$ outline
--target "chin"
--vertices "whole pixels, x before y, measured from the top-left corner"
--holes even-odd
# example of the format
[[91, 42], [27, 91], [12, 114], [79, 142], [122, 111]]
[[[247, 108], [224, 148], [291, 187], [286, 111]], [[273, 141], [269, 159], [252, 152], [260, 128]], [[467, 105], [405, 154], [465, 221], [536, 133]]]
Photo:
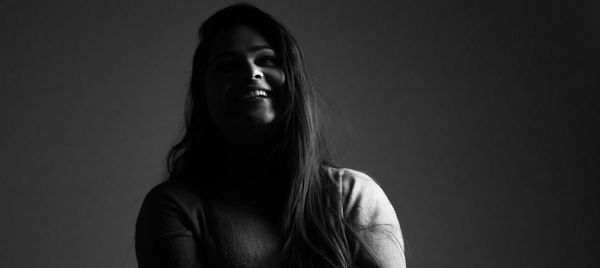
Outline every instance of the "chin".
[[275, 119], [273, 115], [267, 114], [250, 114], [243, 122], [239, 122], [247, 126], [252, 127], [267, 127], [273, 124], [274, 120]]
[[275, 120], [275, 114], [272, 110], [268, 109], [256, 109], [254, 110], [249, 110], [242, 112], [238, 112], [234, 114], [230, 114], [226, 120], [225, 118], [224, 124], [234, 128], [263, 127], [272, 125]]

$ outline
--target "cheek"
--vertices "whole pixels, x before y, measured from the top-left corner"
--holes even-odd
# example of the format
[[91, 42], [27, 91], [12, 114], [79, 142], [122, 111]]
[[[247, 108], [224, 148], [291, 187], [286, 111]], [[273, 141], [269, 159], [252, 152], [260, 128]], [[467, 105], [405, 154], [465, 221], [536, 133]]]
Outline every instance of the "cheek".
[[204, 90], [205, 98], [207, 107], [213, 119], [218, 120], [223, 115], [225, 108], [225, 96], [227, 89], [231, 84], [226, 81], [221, 81], [217, 79], [207, 79], [205, 83]]
[[268, 70], [270, 71], [266, 72], [266, 77], [265, 77], [270, 86], [275, 87], [272, 89], [276, 90], [281, 89], [285, 82], [285, 75], [283, 71], [281, 70]]
[[274, 105], [276, 111], [281, 111], [285, 110], [289, 103], [289, 93], [284, 90], [286, 79], [284, 72], [281, 70], [274, 70], [265, 76], [267, 82], [273, 91], [275, 92], [274, 99], [275, 100]]
[[220, 103], [224, 100], [227, 89], [232, 85], [228, 80], [224, 79], [207, 78], [205, 84], [205, 95], [207, 102], [211, 103], [212, 102]]

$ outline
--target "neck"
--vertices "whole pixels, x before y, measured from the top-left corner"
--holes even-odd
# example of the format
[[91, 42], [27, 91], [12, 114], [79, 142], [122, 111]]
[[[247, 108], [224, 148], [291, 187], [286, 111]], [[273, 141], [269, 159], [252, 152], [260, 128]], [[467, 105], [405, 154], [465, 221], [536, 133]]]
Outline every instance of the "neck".
[[266, 144], [238, 145], [231, 145], [228, 152], [227, 165], [227, 169], [228, 175], [242, 175], [247, 178], [253, 180], [258, 180], [260, 176], [266, 175], [273, 167], [273, 154], [271, 151], [271, 147]]
[[250, 206], [271, 211], [280, 211], [280, 205], [286, 202], [287, 183], [285, 176], [281, 171], [280, 157], [274, 152], [274, 148], [268, 144], [254, 143], [234, 146], [230, 146], [228, 153], [227, 164], [224, 177], [220, 184], [225, 187], [223, 197], [231, 201], [235, 201]]
[[225, 136], [228, 144], [227, 161], [228, 171], [234, 172], [239, 171], [246, 173], [248, 175], [254, 174], [259, 175], [267, 173], [268, 170], [273, 170], [273, 160], [275, 148], [277, 143], [276, 130], [271, 126], [266, 127], [260, 127], [241, 129], [235, 129], [227, 131]]
[[226, 137], [228, 145], [226, 165], [228, 178], [235, 181], [243, 180], [245, 182], [257, 183], [268, 182], [274, 179], [281, 180], [280, 174], [281, 162], [281, 158], [277, 153], [277, 148], [279, 141], [275, 130], [271, 128], [267, 129], [255, 129], [243, 131], [231, 132]]

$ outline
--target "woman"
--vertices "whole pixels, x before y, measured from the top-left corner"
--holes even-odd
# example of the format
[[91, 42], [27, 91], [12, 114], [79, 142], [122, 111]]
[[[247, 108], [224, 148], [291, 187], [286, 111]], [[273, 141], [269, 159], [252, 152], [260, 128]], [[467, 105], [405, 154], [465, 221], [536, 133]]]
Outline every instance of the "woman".
[[195, 53], [186, 118], [186, 131], [181, 141], [172, 148], [168, 156], [169, 177], [167, 181], [155, 187], [144, 200], [136, 226], [136, 251], [140, 267], [404, 267], [403, 243], [399, 225], [394, 210], [383, 192], [371, 178], [360, 172], [333, 167], [329, 162], [324, 141], [320, 131], [319, 118], [315, 95], [305, 74], [301, 52], [296, 42], [287, 29], [267, 14], [251, 5], [239, 4], [225, 8], [212, 16], [200, 27], [200, 42]]

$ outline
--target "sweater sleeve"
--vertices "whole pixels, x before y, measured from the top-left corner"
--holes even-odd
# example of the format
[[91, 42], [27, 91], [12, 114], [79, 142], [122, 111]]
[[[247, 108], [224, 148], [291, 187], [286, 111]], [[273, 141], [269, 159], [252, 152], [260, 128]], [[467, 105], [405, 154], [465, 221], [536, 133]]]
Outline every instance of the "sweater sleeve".
[[[365, 244], [365, 247], [361, 248], [357, 254], [357, 262], [360, 267], [377, 267], [372, 262], [374, 261], [381, 267], [389, 268], [406, 267], [404, 252], [404, 244], [399, 222], [394, 209], [381, 187], [371, 178], [365, 174], [360, 172], [348, 169], [341, 169], [338, 172], [342, 187], [342, 194], [344, 206], [344, 216], [348, 217], [358, 235]], [[375, 260], [370, 260], [367, 256], [369, 251]]]
[[136, 224], [135, 243], [136, 252], [139, 268], [161, 268], [165, 267], [184, 268], [201, 267], [199, 252], [193, 233], [193, 224], [189, 224], [189, 214], [181, 203], [176, 194], [163, 183], [150, 191], [143, 202]]

